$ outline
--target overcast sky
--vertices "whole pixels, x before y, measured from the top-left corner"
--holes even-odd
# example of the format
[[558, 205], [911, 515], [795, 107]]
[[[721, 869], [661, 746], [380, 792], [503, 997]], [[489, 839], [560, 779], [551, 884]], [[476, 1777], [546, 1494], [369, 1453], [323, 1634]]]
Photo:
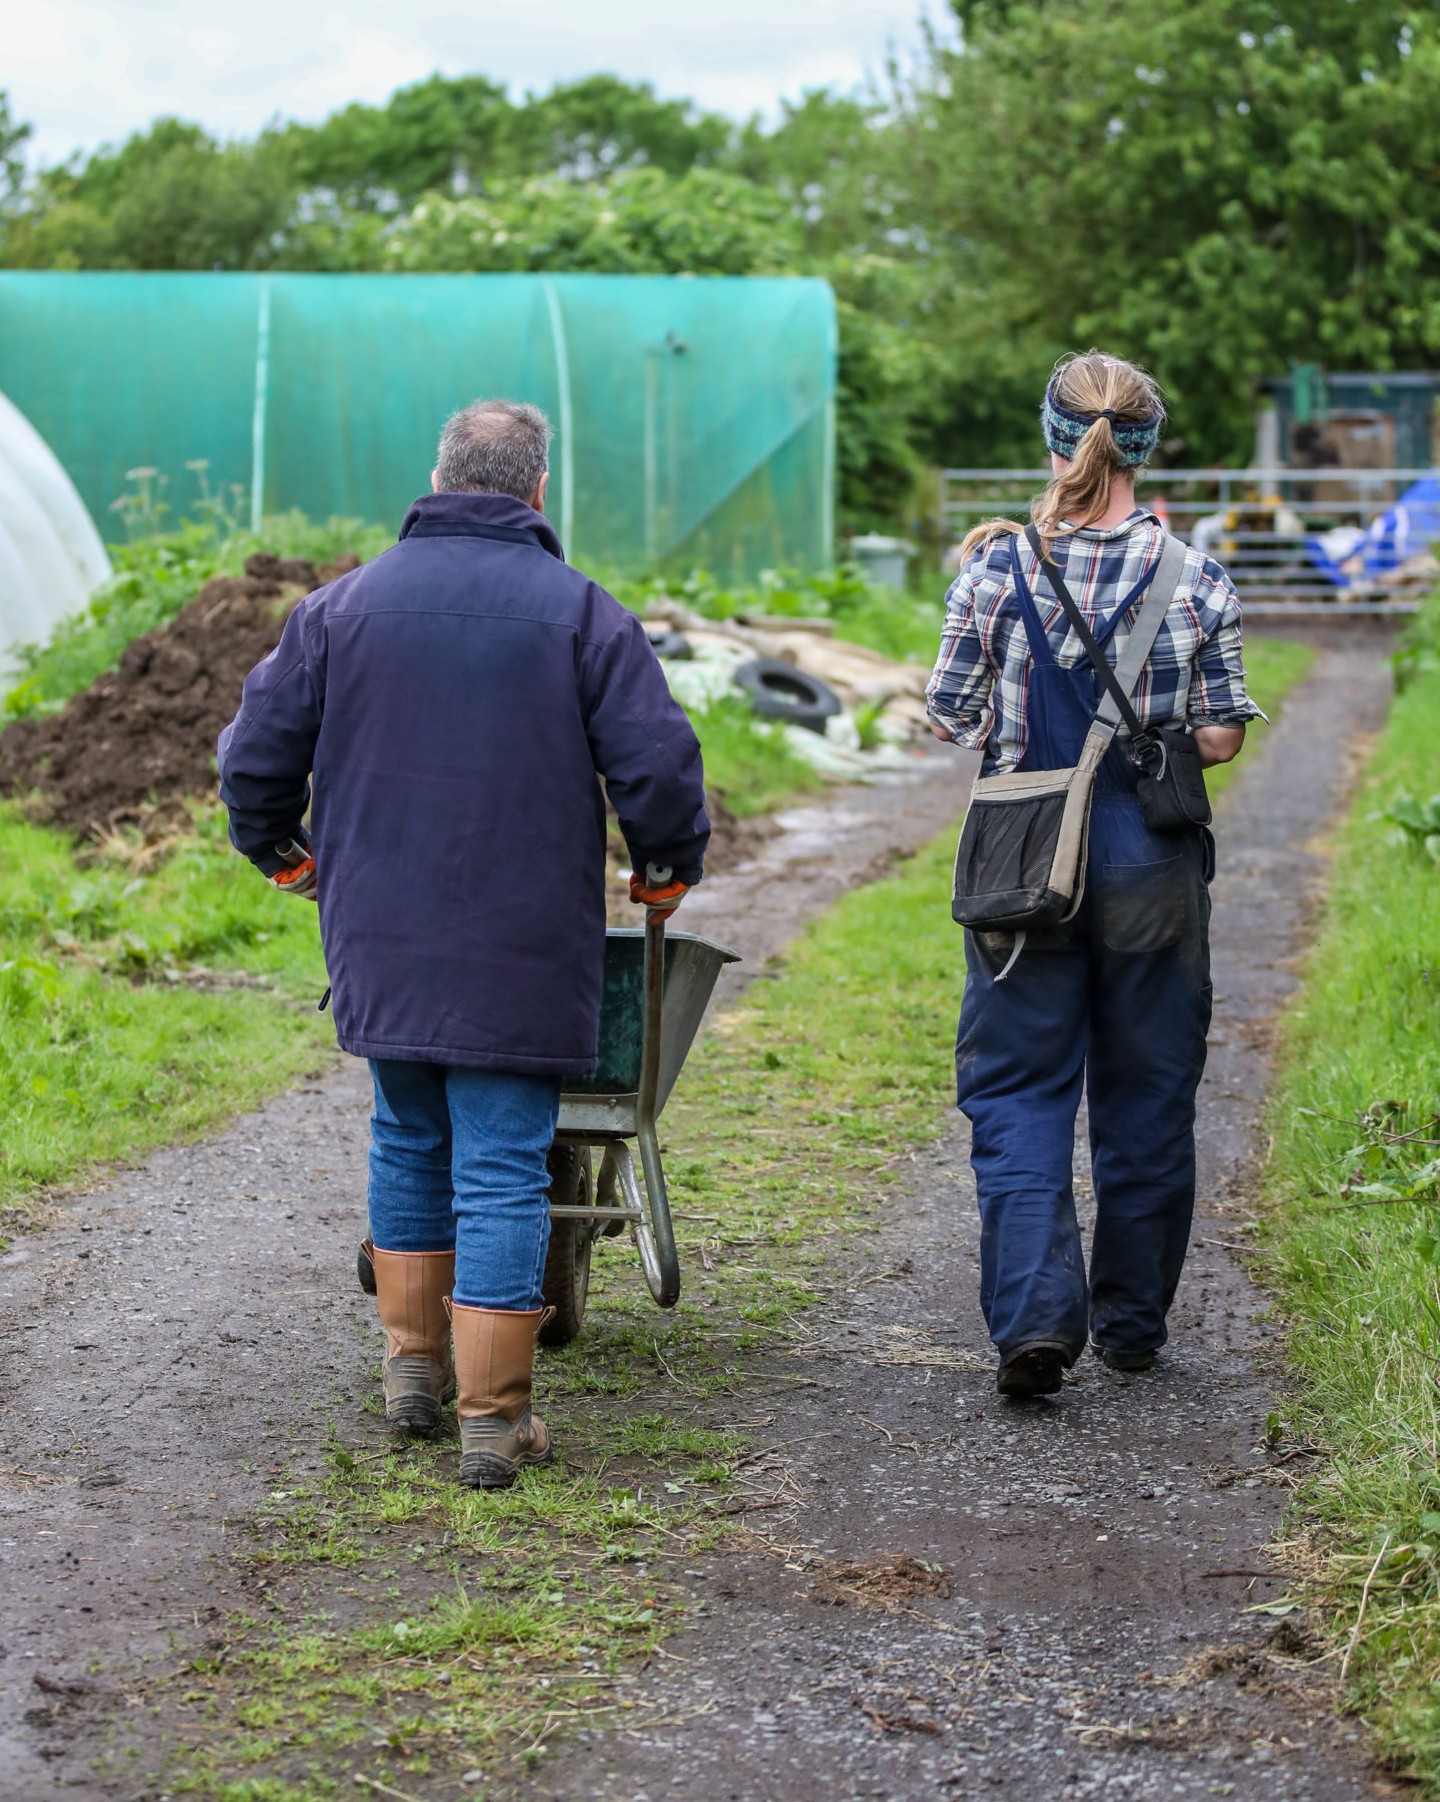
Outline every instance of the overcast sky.
[[[649, 81], [665, 96], [692, 97], [708, 108], [743, 117], [756, 110], [772, 117], [780, 100], [819, 85], [851, 89], [882, 68], [890, 48], [913, 55], [926, 0], [627, 0], [348, 0], [343, 9], [324, 0], [232, 0], [224, 7], [169, 0], [11, 0], [0, 55], [0, 86], [9, 89], [12, 114], [35, 127], [30, 157], [48, 161], [121, 137], [166, 113], [196, 120], [220, 135], [250, 134], [277, 114], [311, 122], [352, 100], [381, 101], [396, 88], [434, 73], [485, 73], [519, 93], [602, 70]], [[932, 15], [949, 17], [942, 0], [931, 0]]]

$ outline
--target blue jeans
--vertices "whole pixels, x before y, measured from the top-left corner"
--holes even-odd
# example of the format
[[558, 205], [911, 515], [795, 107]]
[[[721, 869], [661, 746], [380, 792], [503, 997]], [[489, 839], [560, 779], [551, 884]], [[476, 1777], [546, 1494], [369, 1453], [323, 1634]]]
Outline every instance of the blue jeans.
[[399, 1252], [456, 1251], [454, 1299], [460, 1305], [528, 1311], [542, 1306], [542, 1278], [549, 1236], [547, 1156], [556, 1127], [560, 1084], [557, 1078], [411, 1061], [371, 1060], [375, 1099], [369, 1167], [370, 1236], [377, 1249]]

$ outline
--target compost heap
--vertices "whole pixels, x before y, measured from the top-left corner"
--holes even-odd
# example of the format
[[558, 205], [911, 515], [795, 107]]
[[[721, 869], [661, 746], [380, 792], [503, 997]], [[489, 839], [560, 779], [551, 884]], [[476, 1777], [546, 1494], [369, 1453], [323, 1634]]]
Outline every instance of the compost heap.
[[[287, 615], [306, 594], [360, 564], [349, 552], [326, 567], [262, 552], [248, 559], [243, 576], [214, 578], [170, 623], [131, 642], [114, 672], [106, 673], [52, 714], [19, 720], [0, 733], [0, 796], [22, 797], [35, 818], [68, 830], [81, 839], [97, 839], [122, 827], [137, 828], [148, 842], [158, 842], [183, 821], [185, 800], [216, 794], [215, 741], [238, 710], [245, 675], [278, 644]], [[712, 871], [744, 860], [767, 834], [766, 822], [735, 819], [714, 791], [707, 797], [714, 831], [708, 864]], [[610, 854], [619, 918], [633, 924], [634, 911], [619, 872], [629, 860], [612, 813]]]
[[33, 798], [34, 816], [86, 838], [122, 827], [173, 821], [179, 804], [188, 796], [215, 793], [215, 740], [237, 711], [245, 675], [277, 645], [288, 613], [303, 596], [360, 563], [348, 552], [326, 567], [262, 552], [247, 559], [243, 576], [212, 579], [169, 624], [131, 642], [115, 670], [101, 676], [54, 714], [19, 720], [0, 733], [0, 795]]

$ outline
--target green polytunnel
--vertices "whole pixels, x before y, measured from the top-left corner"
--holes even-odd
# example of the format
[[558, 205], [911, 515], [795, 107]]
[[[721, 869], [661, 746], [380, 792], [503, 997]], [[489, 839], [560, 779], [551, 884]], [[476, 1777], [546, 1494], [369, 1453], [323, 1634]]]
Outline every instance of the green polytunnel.
[[543, 275], [370, 275], [5, 272], [0, 272], [0, 387], [30, 418], [60, 459], [107, 537], [117, 535], [106, 515], [137, 468], [158, 470], [173, 517], [192, 509], [202, 482], [250, 515], [297, 508], [316, 518], [341, 515], [392, 523], [427, 485], [439, 428], [448, 412], [483, 394], [538, 403], [556, 425], [549, 510], [573, 559], [624, 570], [702, 565], [729, 579], [777, 566], [821, 567], [833, 556], [835, 308], [828, 284], [814, 279]]

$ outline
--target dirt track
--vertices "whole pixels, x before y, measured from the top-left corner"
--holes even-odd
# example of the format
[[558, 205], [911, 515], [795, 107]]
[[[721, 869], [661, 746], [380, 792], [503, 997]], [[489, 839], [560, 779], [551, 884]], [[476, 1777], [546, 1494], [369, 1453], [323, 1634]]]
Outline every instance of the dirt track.
[[[1057, 1402], [1022, 1408], [999, 1401], [977, 1304], [978, 1231], [961, 1121], [916, 1168], [873, 1255], [813, 1326], [814, 1352], [752, 1377], [749, 1417], [768, 1415], [803, 1504], [757, 1518], [767, 1547], [710, 1561], [693, 1584], [702, 1613], [631, 1695], [674, 1727], [584, 1740], [556, 1753], [524, 1793], [551, 1801], [651, 1802], [683, 1793], [730, 1800], [1008, 1795], [1020, 1802], [1117, 1794], [1130, 1798], [1230, 1796], [1241, 1802], [1331, 1802], [1388, 1792], [1369, 1772], [1355, 1724], [1337, 1719], [1307, 1660], [1302, 1622], [1245, 1611], [1284, 1594], [1264, 1554], [1287, 1496], [1261, 1445], [1278, 1375], [1262, 1299], [1224, 1245], [1246, 1205], [1266, 1073], [1267, 1022], [1290, 988], [1323, 865], [1316, 844], [1348, 786], [1352, 750], [1335, 723], [1368, 732], [1382, 720], [1389, 676], [1379, 656], [1327, 650], [1223, 808], [1214, 926], [1216, 1022], [1199, 1118], [1203, 1204], [1165, 1358], [1152, 1374], [1119, 1378], [1088, 1360]], [[924, 1570], [882, 1571], [897, 1555], [942, 1568], [947, 1596], [926, 1596]]]
[[[633, 1736], [596, 1736], [556, 1750], [524, 1787], [527, 1796], [621, 1801], [705, 1792], [719, 1798], [987, 1795], [1003, 1785], [1021, 1802], [1097, 1794], [1337, 1799], [1373, 1794], [1353, 1730], [1274, 1656], [1275, 1620], [1240, 1611], [1280, 1591], [1273, 1579], [1207, 1573], [1260, 1570], [1285, 1494], [1253, 1467], [1275, 1379], [1257, 1295], [1222, 1245], [1245, 1187], [1264, 1072], [1265, 1021], [1291, 984], [1287, 961], [1305, 938], [1300, 890], [1321, 873], [1313, 843], [1343, 795], [1348, 756], [1335, 722], [1371, 728], [1384, 710], [1384, 665], [1329, 651], [1225, 806], [1216, 915], [1217, 1025], [1201, 1123], [1207, 1205], [1175, 1318], [1174, 1350], [1156, 1374], [1121, 1380], [1090, 1365], [1057, 1403], [1022, 1412], [997, 1403], [976, 1304], [973, 1203], [958, 1129], [922, 1159], [882, 1241], [847, 1293], [807, 1317], [818, 1338], [810, 1358], [754, 1372], [750, 1420], [770, 1415], [804, 1505], [760, 1516], [771, 1545], [696, 1564], [694, 1621], [630, 1689], [677, 1724]], [[315, 1425], [354, 1411], [374, 1358], [368, 1309], [347, 1281], [363, 1193], [366, 1085], [352, 1065], [197, 1147], [174, 1150], [61, 1208], [57, 1225], [0, 1262], [0, 1797], [152, 1797], [142, 1778], [97, 1775], [90, 1760], [111, 1721], [149, 1758], [154, 1734], [126, 1696], [131, 1671], [165, 1669], [234, 1598], [219, 1563], [228, 1527], [261, 1504], [270, 1478]], [[928, 759], [914, 782], [810, 810], [763, 850], [759, 865], [696, 894], [687, 922], [737, 941], [753, 968], [803, 917], [935, 831], [959, 805], [959, 772]], [[866, 1607], [869, 1563], [901, 1553], [944, 1569], [889, 1609]], [[894, 1324], [915, 1334], [897, 1354]]]
[[[261, 1506], [278, 1470], [316, 1471], [320, 1457], [293, 1451], [337, 1419], [354, 1422], [375, 1362], [372, 1306], [353, 1286], [354, 1243], [362, 1230], [370, 1085], [362, 1065], [344, 1059], [333, 1073], [244, 1118], [208, 1144], [170, 1149], [98, 1190], [60, 1202], [56, 1224], [0, 1257], [0, 1802], [55, 1795], [148, 1799], [159, 1792], [138, 1776], [97, 1777], [91, 1763], [117, 1721], [144, 1771], [159, 1751], [157, 1735], [127, 1683], [183, 1663], [176, 1652], [241, 1600], [216, 1558], [239, 1523]], [[696, 930], [723, 928], [754, 970], [816, 910], [929, 839], [960, 807], [964, 780], [951, 758], [930, 754], [899, 779], [837, 794], [787, 815], [751, 870], [701, 887], [689, 905]]]

